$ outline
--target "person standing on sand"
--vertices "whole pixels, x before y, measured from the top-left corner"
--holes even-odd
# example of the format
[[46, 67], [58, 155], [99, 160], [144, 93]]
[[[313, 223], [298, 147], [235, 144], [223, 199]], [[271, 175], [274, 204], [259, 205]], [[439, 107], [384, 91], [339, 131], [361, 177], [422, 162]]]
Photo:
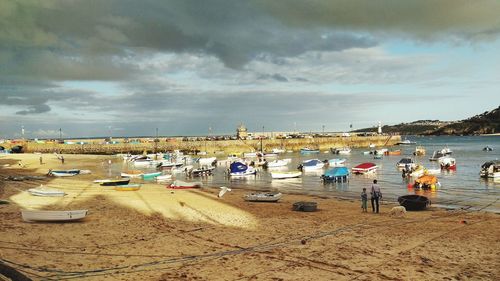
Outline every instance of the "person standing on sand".
[[375, 178], [371, 187], [371, 198], [372, 212], [380, 213], [379, 212], [379, 201], [382, 197], [382, 194], [379, 185], [378, 186], [377, 181]]
[[64, 164], [64, 160], [65, 161], [63, 156], [61, 154], [61, 158], [59, 159], [61, 159], [61, 163]]
[[43, 163], [43, 160], [41, 155], [39, 159], [40, 165], [44, 164]]
[[362, 205], [361, 206], [363, 211], [361, 211], [367, 213], [367, 197], [366, 188], [363, 188], [363, 190], [361, 194]]

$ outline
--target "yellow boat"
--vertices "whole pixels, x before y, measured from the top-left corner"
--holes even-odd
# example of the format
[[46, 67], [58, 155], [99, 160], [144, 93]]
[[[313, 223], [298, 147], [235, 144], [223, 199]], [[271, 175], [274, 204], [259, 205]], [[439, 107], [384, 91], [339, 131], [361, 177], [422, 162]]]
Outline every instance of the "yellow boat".
[[114, 190], [119, 191], [136, 191], [140, 189], [141, 187], [141, 185], [139, 184], [129, 184], [131, 185], [127, 185], [115, 186]]

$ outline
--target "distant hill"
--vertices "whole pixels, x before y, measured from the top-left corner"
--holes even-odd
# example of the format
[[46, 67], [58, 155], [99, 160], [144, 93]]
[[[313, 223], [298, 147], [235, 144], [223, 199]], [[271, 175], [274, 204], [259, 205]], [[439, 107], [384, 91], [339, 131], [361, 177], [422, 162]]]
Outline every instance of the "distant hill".
[[[385, 133], [397, 133], [405, 135], [466, 135], [491, 134], [500, 133], [500, 105], [498, 108], [483, 113], [464, 120], [448, 122], [436, 120], [421, 120], [408, 123], [403, 123], [395, 125], [382, 127], [382, 131]], [[356, 130], [355, 132], [377, 132], [377, 127]]]

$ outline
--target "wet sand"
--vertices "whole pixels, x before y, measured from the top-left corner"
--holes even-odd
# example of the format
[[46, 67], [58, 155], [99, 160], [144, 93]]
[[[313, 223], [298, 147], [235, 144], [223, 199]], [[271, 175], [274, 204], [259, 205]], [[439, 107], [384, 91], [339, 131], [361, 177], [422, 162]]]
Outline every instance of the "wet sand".
[[[0, 199], [10, 200], [10, 205], [0, 205], [0, 257], [10, 265], [36, 280], [47, 278], [56, 280], [343, 280], [500, 280], [500, 215], [480, 211], [431, 209], [421, 212], [409, 212], [402, 218], [390, 217], [389, 210], [396, 204], [384, 202], [380, 214], [362, 213], [358, 201], [285, 194], [278, 203], [246, 203], [242, 198], [247, 190], [233, 190], [218, 198], [218, 187], [207, 187], [197, 190], [171, 190], [154, 183], [144, 184], [138, 192], [121, 192], [92, 183], [94, 179], [103, 178], [102, 170], [110, 156], [64, 155], [65, 165], [53, 155], [42, 155], [44, 164], [39, 164], [39, 154], [6, 155], [0, 158]], [[90, 214], [84, 221], [72, 223], [26, 223], [21, 220], [20, 210], [25, 208], [53, 210], [88, 209]], [[41, 175], [52, 169], [89, 169], [94, 173], [67, 178], [49, 178], [45, 180], [15, 181], [2, 180], [9, 175]], [[64, 198], [33, 197], [25, 191], [41, 184], [67, 192]], [[309, 213], [291, 211], [291, 205], [298, 201], [316, 201], [320, 210]]]

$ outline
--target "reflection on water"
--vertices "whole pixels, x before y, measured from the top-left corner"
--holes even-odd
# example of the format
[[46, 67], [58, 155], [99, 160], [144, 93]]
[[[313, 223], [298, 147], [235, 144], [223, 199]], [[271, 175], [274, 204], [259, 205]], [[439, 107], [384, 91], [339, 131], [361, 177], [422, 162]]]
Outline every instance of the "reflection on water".
[[[396, 201], [398, 196], [417, 193], [430, 197], [433, 203], [444, 205], [473, 206], [484, 206], [498, 199], [500, 195], [500, 179], [494, 180], [483, 179], [479, 177], [480, 167], [484, 162], [500, 158], [500, 137], [477, 137], [408, 137], [411, 141], [416, 141], [418, 146], [424, 146], [427, 152], [426, 156], [412, 156], [415, 146], [401, 146], [402, 155], [396, 156], [385, 156], [381, 159], [373, 159], [373, 155], [366, 155], [362, 154], [370, 148], [353, 149], [350, 155], [341, 156], [347, 159], [346, 166], [350, 168], [364, 162], [371, 162], [377, 164], [379, 168], [376, 173], [364, 175], [351, 175], [347, 183], [334, 183], [324, 184], [320, 178], [326, 168], [316, 171], [302, 173], [302, 178], [282, 180], [284, 179], [271, 179], [270, 171], [294, 171], [299, 164], [312, 157], [307, 155], [303, 156], [298, 153], [285, 153], [278, 158], [292, 158], [288, 166], [266, 170], [259, 168], [257, 175], [235, 178], [227, 176], [226, 167], [222, 166], [216, 168], [213, 175], [201, 179], [207, 187], [228, 186], [235, 188], [258, 190], [278, 190], [283, 192], [349, 197], [357, 199], [363, 187], [369, 188], [375, 178], [381, 186], [385, 200]], [[439, 163], [428, 161], [432, 151], [448, 147], [453, 151], [452, 157], [457, 159], [457, 171], [443, 171], [437, 174], [441, 187], [436, 191], [427, 191], [408, 189], [408, 184], [414, 182], [414, 178], [408, 180], [402, 179], [401, 171], [397, 169], [396, 164], [402, 157], [411, 157], [417, 163], [422, 165], [427, 169], [439, 169]], [[127, 168], [122, 163], [111, 166], [110, 171], [113, 175], [119, 175], [120, 171]], [[339, 155], [321, 154], [316, 155], [320, 160], [337, 159]], [[500, 201], [488, 207], [489, 210], [500, 209]], [[493, 151], [486, 152], [481, 149], [487, 145], [493, 148]], [[184, 179], [184, 174], [176, 174], [173, 179], [179, 178]], [[226, 158], [219, 157], [219, 161]]]

